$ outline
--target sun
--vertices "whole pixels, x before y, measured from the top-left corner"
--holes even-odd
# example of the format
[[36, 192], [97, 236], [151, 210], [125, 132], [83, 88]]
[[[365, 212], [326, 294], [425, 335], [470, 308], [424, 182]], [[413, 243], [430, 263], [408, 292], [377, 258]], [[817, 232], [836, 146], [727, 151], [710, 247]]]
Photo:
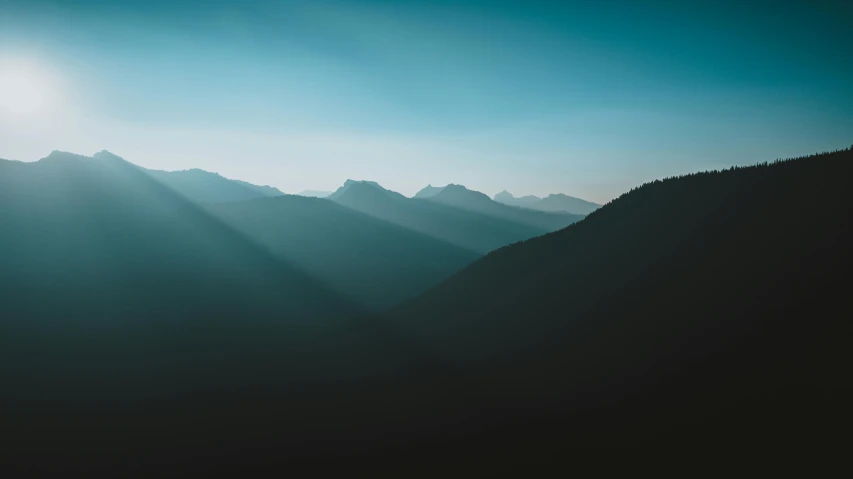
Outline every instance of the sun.
[[44, 73], [30, 66], [12, 63], [8, 64], [0, 63], [0, 113], [16, 116], [32, 116], [42, 113], [48, 109], [53, 99], [54, 93], [50, 77]]

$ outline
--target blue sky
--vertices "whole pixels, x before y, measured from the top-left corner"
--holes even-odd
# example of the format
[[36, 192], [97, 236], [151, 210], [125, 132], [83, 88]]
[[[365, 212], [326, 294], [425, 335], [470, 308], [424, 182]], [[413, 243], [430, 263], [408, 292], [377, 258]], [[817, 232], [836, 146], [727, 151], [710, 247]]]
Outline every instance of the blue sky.
[[58, 149], [88, 154], [105, 148], [143, 166], [170, 170], [197, 167], [292, 192], [308, 189], [333, 189], [348, 178], [375, 180], [407, 195], [428, 184], [460, 183], [491, 195], [505, 188], [518, 195], [561, 192], [602, 202], [653, 178], [850, 146], [853, 141], [853, 34], [850, 2], [741, 1], [641, 2], [376, 1], [344, 2], [308, 1], [251, 2], [197, 1], [82, 1], [0, 0], [0, 70], [26, 67], [47, 83], [52, 94], [39, 115], [22, 116], [0, 110], [0, 157], [31, 161]]

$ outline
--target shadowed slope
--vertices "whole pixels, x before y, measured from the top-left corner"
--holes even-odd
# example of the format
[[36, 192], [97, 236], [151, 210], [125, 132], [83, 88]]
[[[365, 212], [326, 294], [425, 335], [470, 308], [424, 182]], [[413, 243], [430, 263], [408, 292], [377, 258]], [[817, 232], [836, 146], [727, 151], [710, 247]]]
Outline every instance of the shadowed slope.
[[[56, 152], [36, 163], [1, 162], [0, 169], [0, 290], [4, 309], [0, 348], [17, 379], [31, 381], [31, 386], [94, 393], [81, 385], [66, 389], [73, 381], [94, 381], [115, 375], [117, 368], [125, 372], [107, 388], [113, 392], [190, 386], [191, 381], [228, 381], [223, 369], [219, 378], [207, 377], [227, 360], [231, 372], [241, 371], [242, 353], [284, 350], [306, 336], [332, 329], [360, 314], [359, 309], [295, 268], [285, 264], [191, 202], [146, 175], [144, 171], [116, 157], [89, 158]], [[44, 377], [59, 374], [63, 381], [35, 381], [39, 370]], [[234, 376], [250, 380], [247, 370]], [[172, 375], [189, 374], [178, 382]]]
[[717, 434], [730, 427], [744, 437], [833, 437], [848, 416], [841, 407], [853, 397], [846, 370], [851, 362], [851, 323], [846, 317], [849, 273], [853, 267], [850, 180], [853, 175], [853, 152], [847, 150], [773, 164], [699, 174], [649, 183], [624, 195], [570, 228], [493, 252], [424, 295], [393, 310], [393, 322], [430, 346], [431, 350], [477, 368], [499, 391], [494, 398], [512, 410], [527, 411], [523, 417], [551, 433], [607, 441], [653, 438], [660, 434]]
[[337, 290], [377, 310], [383, 310], [426, 290], [479, 257], [477, 254], [402, 227], [344, 207], [327, 200], [289, 196], [211, 206], [210, 210], [228, 223], [265, 246], [277, 256], [299, 266]]
[[347, 207], [476, 252], [484, 253], [502, 246], [543, 234], [546, 230], [461, 209], [422, 199], [412, 199], [385, 189], [372, 182], [355, 182], [349, 181], [330, 197], [334, 201]]

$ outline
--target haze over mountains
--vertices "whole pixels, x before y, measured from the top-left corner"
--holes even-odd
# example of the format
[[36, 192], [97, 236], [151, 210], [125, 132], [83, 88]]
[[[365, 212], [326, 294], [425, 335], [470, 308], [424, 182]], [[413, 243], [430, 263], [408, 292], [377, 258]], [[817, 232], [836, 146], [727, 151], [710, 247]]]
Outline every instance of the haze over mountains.
[[[428, 198], [408, 198], [398, 193], [387, 190], [374, 182], [349, 180], [328, 198], [344, 206], [442, 240], [477, 253], [486, 253], [499, 247], [540, 235], [579, 220], [578, 216], [549, 216], [542, 222], [541, 213], [532, 210], [508, 213], [502, 210], [495, 212], [475, 201], [469, 202], [452, 194], [446, 201], [437, 196]], [[493, 202], [484, 195], [477, 193], [500, 209], [504, 206]]]
[[[88, 158], [58, 151], [34, 164], [0, 160], [0, 252], [2, 410], [16, 413], [4, 419], [4, 433], [16, 435], [15, 447], [44, 447], [47, 433], [69, 458], [81, 453], [133, 462], [157, 450], [157, 460], [193, 461], [186, 448], [200, 448], [219, 458], [238, 447], [260, 461], [283, 455], [330, 455], [329, 440], [344, 442], [350, 453], [383, 455], [441, 446], [468, 453], [506, 451], [534, 457], [552, 445], [627, 445], [670, 438], [740, 440], [730, 436], [734, 429], [751, 441], [842, 435], [851, 424], [847, 411], [853, 392], [848, 376], [852, 327], [844, 315], [853, 260], [853, 199], [846, 188], [853, 171], [853, 149], [786, 161], [654, 181], [627, 193], [585, 217], [506, 206], [456, 184], [411, 199], [368, 181], [348, 181], [328, 199], [273, 194], [210, 174], [149, 172], [105, 151]], [[73, 440], [83, 430], [109, 431], [88, 442]], [[149, 449], [132, 446], [143, 437]]]
[[[566, 217], [551, 225], [532, 227], [540, 213], [531, 211], [517, 217], [503, 218], [499, 215], [475, 214], [463, 202], [456, 209], [413, 200], [384, 189], [374, 182], [348, 182], [328, 200], [287, 195], [274, 188], [233, 180], [198, 169], [170, 172], [139, 168], [108, 152], [102, 151], [89, 158], [58, 152], [34, 164], [4, 162], [8, 170], [7, 181], [18, 181], [19, 187], [41, 172], [59, 182], [65, 168], [80, 174], [80, 183], [95, 174], [107, 186], [116, 187], [122, 183], [118, 180], [111, 185], [110, 175], [119, 165], [128, 170], [138, 169], [139, 178], [161, 186], [174, 195], [176, 201], [181, 198], [202, 206], [197, 214], [209, 214], [241, 234], [248, 240], [286, 264], [297, 266], [308, 275], [319, 280], [337, 294], [369, 310], [378, 311], [411, 297], [438, 283], [482, 254], [502, 246], [547, 232], [577, 219]], [[36, 183], [30, 188], [33, 192], [54, 186]], [[74, 214], [84, 222], [91, 221], [83, 210]], [[11, 189], [6, 192], [12, 202], [20, 201]], [[27, 220], [37, 224], [42, 215], [34, 214]], [[478, 200], [487, 199], [483, 194], [468, 192]], [[382, 195], [372, 202], [369, 196], [373, 192]], [[361, 191], [363, 185], [369, 185], [369, 190]], [[69, 186], [78, 187], [77, 181]]]
[[552, 194], [544, 198], [540, 198], [536, 196], [525, 196], [517, 198], [505, 190], [493, 196], [495, 201], [500, 203], [543, 211], [556, 212], [563, 212], [586, 215], [598, 209], [601, 205], [563, 194]]

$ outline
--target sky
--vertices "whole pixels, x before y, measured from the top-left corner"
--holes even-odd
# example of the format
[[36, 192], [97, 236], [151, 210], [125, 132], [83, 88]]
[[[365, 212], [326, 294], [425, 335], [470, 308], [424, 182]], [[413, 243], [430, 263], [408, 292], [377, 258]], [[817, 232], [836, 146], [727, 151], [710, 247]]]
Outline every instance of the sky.
[[248, 1], [195, 0], [101, 1], [0, 0], [0, 158], [34, 161], [56, 150], [87, 154], [106, 149], [144, 167], [168, 170], [199, 168], [294, 193], [307, 189], [334, 190], [348, 178], [372, 180], [409, 196], [426, 185], [462, 184], [491, 195], [505, 189], [517, 195], [563, 193], [602, 203], [655, 178], [771, 160], [850, 146], [853, 140], [853, 1], [557, 1]]

